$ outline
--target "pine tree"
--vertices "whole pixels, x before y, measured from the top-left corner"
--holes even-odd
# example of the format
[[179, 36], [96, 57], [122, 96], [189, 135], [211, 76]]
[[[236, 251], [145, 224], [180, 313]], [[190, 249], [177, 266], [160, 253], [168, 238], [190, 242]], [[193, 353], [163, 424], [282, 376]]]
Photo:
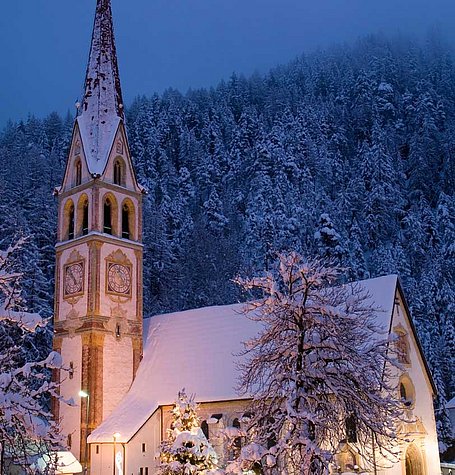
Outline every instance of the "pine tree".
[[213, 448], [206, 438], [200, 426], [197, 414], [197, 405], [194, 401], [194, 397], [188, 397], [183, 389], [179, 394], [172, 411], [173, 419], [168, 434], [168, 438], [160, 445], [160, 458], [159, 475], [211, 475], [223, 473], [217, 469], [217, 457]]
[[0, 473], [9, 473], [11, 466], [22, 467], [26, 473], [35, 473], [31, 465], [39, 455], [48, 454], [59, 447], [60, 442], [57, 425], [46, 408], [45, 402], [48, 397], [59, 397], [57, 385], [50, 382], [49, 369], [61, 369], [62, 365], [61, 356], [55, 352], [50, 352], [42, 359], [33, 359], [34, 354], [29, 350], [33, 335], [36, 335], [40, 327], [45, 327], [46, 323], [38, 314], [23, 311], [24, 302], [21, 297], [20, 282], [21, 274], [14, 271], [14, 256], [24, 243], [20, 241], [0, 253], [0, 345], [1, 349], [0, 360]]

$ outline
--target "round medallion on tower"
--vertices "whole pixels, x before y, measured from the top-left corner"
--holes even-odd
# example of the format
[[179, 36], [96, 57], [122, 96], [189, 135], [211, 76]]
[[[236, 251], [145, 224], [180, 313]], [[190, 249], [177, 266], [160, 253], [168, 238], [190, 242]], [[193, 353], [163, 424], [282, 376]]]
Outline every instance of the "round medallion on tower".
[[63, 283], [64, 299], [70, 299], [74, 297], [81, 296], [84, 292], [84, 275], [85, 269], [84, 264], [84, 260], [78, 251], [73, 251], [64, 267], [63, 276]]
[[124, 265], [112, 263], [108, 263], [108, 291], [115, 293], [122, 294], [130, 294], [131, 288], [131, 268]]
[[132, 264], [125, 254], [122, 251], [118, 250], [109, 255], [106, 260], [106, 292], [111, 295], [121, 297], [125, 297], [129, 298], [131, 296], [132, 288]]

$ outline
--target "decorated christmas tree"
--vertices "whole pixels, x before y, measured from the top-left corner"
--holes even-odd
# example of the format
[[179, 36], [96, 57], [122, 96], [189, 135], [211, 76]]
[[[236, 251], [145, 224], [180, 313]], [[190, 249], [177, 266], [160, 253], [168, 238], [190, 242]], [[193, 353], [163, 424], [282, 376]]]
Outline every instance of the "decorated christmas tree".
[[213, 448], [205, 436], [199, 424], [199, 420], [197, 414], [197, 405], [194, 401], [194, 397], [188, 397], [183, 389], [179, 393], [172, 412], [173, 416], [173, 420], [171, 427], [168, 431], [168, 438], [160, 445], [160, 460], [159, 475], [213, 475], [222, 473], [217, 467], [217, 457]]

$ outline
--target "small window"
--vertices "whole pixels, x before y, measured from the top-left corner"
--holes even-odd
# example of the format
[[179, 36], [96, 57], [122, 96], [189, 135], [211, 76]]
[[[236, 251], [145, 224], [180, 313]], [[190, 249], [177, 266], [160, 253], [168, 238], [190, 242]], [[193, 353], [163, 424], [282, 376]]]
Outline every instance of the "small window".
[[115, 331], [116, 338], [120, 338], [121, 334], [120, 324], [117, 324], [116, 327], [116, 333]]
[[81, 161], [79, 160], [77, 160], [75, 164], [75, 186], [79, 186], [81, 184], [82, 178], [82, 170]]
[[140, 475], [144, 475], [144, 468], [142, 467], [140, 467], [139, 473]]
[[147, 467], [145, 467], [145, 475], [149, 475], [149, 468]]
[[100, 449], [99, 445], [96, 445], [96, 454], [99, 454]]
[[72, 434], [68, 434], [67, 439], [67, 443], [68, 449], [71, 449], [72, 447]]
[[144, 443], [142, 443], [142, 453], [145, 453], [146, 451], [146, 444]]
[[103, 229], [104, 233], [108, 234], [112, 234], [112, 207], [111, 202], [108, 198], [104, 203], [104, 224]]
[[69, 215], [68, 234], [68, 238], [69, 240], [74, 239], [74, 205], [71, 204], [70, 208], [69, 209]]
[[114, 184], [121, 185], [122, 185], [123, 179], [123, 168], [122, 164], [120, 160], [116, 160], [114, 164]]
[[203, 420], [201, 424], [201, 429], [207, 440], [209, 440], [209, 428], [208, 424], [206, 420]]
[[[242, 440], [241, 436], [237, 436], [239, 437], [235, 437], [234, 442], [233, 440], [234, 458], [236, 458], [240, 454], [240, 450], [242, 446]], [[238, 418], [235, 418], [233, 421], [232, 426], [235, 428], [240, 430], [241, 426], [240, 422]]]
[[346, 437], [348, 442], [351, 443], [357, 443], [357, 432], [356, 419], [354, 415], [349, 415], [351, 416], [347, 417], [345, 422], [346, 426]]
[[405, 407], [411, 408], [414, 403], [415, 399], [415, 390], [412, 382], [406, 374], [401, 377], [399, 387], [399, 395], [401, 400]]
[[74, 365], [73, 361], [70, 361], [69, 366], [69, 379], [73, 379], [74, 375]]

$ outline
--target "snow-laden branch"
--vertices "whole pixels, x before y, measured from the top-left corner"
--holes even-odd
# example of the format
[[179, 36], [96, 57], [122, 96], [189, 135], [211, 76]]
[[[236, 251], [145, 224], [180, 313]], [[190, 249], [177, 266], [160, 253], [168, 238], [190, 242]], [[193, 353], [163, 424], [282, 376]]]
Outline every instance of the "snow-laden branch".
[[359, 454], [359, 465], [368, 470], [379, 453], [385, 457], [385, 463], [397, 461], [400, 423], [406, 421], [402, 404], [398, 398], [395, 378], [396, 362], [389, 336], [378, 324], [379, 309], [371, 303], [369, 296], [357, 285], [336, 285], [341, 270], [319, 260], [305, 261], [296, 253], [281, 255], [276, 270], [261, 277], [237, 281], [244, 289], [262, 292], [262, 297], [244, 306], [248, 317], [263, 324], [263, 328], [257, 336], [245, 343], [245, 362], [241, 365], [242, 375], [238, 388], [242, 393], [253, 394], [252, 413], [247, 432], [249, 444], [243, 450], [237, 464], [240, 470], [254, 469], [259, 464], [266, 473], [284, 473], [309, 474], [328, 473], [329, 467], [344, 444], [349, 441]]

